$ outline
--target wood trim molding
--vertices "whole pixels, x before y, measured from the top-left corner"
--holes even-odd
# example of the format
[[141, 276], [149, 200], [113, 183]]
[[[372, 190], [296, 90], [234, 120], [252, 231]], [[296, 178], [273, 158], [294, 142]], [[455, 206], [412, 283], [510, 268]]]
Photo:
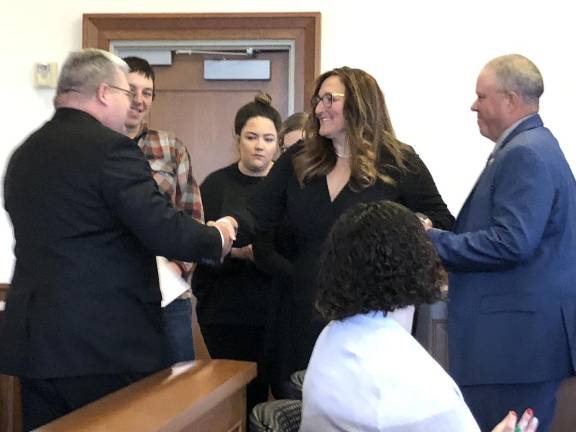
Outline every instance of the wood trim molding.
[[83, 14], [83, 38], [82, 47], [87, 48], [98, 48], [108, 50], [112, 40], [203, 40], [214, 39], [215, 35], [225, 34], [229, 39], [294, 39], [296, 43], [296, 55], [303, 63], [303, 91], [297, 92], [296, 97], [300, 98], [301, 106], [307, 107], [312, 94], [314, 81], [320, 73], [321, 14], [317, 12], [304, 12], [300, 13], [191, 13], [179, 14], [165, 13], [143, 14]]

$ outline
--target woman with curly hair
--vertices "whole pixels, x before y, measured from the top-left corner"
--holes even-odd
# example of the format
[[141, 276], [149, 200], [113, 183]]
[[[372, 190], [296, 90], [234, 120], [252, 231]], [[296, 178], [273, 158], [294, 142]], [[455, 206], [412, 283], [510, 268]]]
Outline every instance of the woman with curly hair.
[[[331, 321], [324, 329], [317, 340], [304, 380], [301, 432], [318, 431], [440, 431], [447, 432], [480, 431], [457, 386], [445, 371], [393, 317], [395, 311], [407, 306], [433, 302], [440, 297], [440, 290], [447, 280], [439, 259], [418, 218], [403, 206], [389, 201], [354, 206], [336, 222], [326, 242], [319, 264], [317, 308], [325, 319]], [[519, 423], [519, 430], [534, 431], [537, 421], [528, 410]], [[517, 417], [512, 411], [494, 431], [515, 430]]]
[[[446, 275], [434, 248], [419, 220], [411, 211], [396, 203], [380, 201], [356, 206], [345, 212], [334, 225], [327, 239], [319, 261], [317, 308], [324, 319], [331, 320], [318, 338], [304, 378], [303, 400], [278, 400], [258, 405], [250, 415], [251, 432], [269, 431], [332, 432], [342, 431], [407, 432], [435, 431], [450, 432], [476, 432], [480, 430], [455, 383], [442, 368], [395, 319], [395, 313], [408, 305], [435, 302], [440, 296], [440, 289], [446, 282]], [[521, 417], [511, 410], [491, 432], [535, 432], [539, 421], [528, 408]]]
[[[427, 168], [412, 148], [402, 143], [396, 138], [387, 110], [383, 94], [374, 78], [362, 70], [343, 67], [325, 73], [318, 78], [311, 104], [303, 141], [290, 147], [277, 161], [252, 201], [251, 206], [256, 219], [254, 246], [255, 261], [259, 266], [281, 274], [292, 283], [291, 299], [282, 306], [291, 313], [285, 313], [286, 338], [280, 340], [286, 357], [279, 360], [286, 365], [282, 375], [287, 381], [291, 372], [306, 368], [315, 341], [325, 323], [314, 311], [316, 266], [325, 238], [336, 219], [346, 210], [357, 203], [387, 200], [398, 202], [428, 218], [434, 226], [450, 229], [454, 220], [443, 201]], [[294, 237], [295, 253], [289, 260], [274, 251], [274, 235], [276, 227], [287, 220]]]

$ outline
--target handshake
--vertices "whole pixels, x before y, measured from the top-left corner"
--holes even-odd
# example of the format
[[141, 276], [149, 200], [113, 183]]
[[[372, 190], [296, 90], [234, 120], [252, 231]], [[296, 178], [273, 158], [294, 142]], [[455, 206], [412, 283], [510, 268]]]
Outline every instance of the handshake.
[[233, 217], [229, 216], [225, 216], [215, 221], [209, 221], [205, 225], [217, 228], [220, 233], [222, 240], [222, 255], [221, 259], [222, 261], [227, 254], [231, 251], [233, 242], [236, 240], [236, 236], [238, 229], [238, 222]]

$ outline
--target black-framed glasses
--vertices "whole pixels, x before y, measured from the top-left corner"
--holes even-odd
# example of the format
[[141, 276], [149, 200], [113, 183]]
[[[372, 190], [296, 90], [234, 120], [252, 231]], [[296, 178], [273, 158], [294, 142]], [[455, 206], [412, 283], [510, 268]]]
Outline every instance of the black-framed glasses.
[[109, 88], [115, 89], [123, 93], [131, 100], [133, 100], [134, 99], [136, 95], [134, 91], [122, 88], [114, 85], [108, 84], [107, 84]]
[[331, 107], [334, 101], [345, 96], [345, 94], [341, 93], [325, 93], [325, 94], [321, 96], [317, 95], [314, 95], [311, 100], [312, 106], [315, 108], [318, 104], [321, 100], [324, 106], [324, 107], [329, 108]]

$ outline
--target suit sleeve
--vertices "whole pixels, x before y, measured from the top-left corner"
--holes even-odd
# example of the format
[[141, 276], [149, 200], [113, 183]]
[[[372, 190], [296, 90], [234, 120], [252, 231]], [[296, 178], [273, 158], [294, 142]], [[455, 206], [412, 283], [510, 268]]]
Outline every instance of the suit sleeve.
[[102, 189], [105, 200], [123, 224], [155, 255], [163, 256], [171, 260], [196, 261], [204, 259], [217, 262], [220, 260], [222, 244], [219, 232], [216, 228], [206, 226], [196, 221], [183, 211], [173, 208], [160, 192], [150, 173], [149, 167], [142, 153], [132, 140], [126, 139], [119, 143], [112, 145], [103, 164], [102, 175]]
[[554, 195], [554, 187], [549, 169], [540, 156], [531, 149], [524, 146], [517, 146], [503, 155], [496, 172], [491, 200], [492, 210], [491, 223], [486, 228], [471, 232], [456, 234], [434, 229], [429, 231], [429, 235], [435, 244], [439, 254], [448, 270], [455, 272], [499, 271], [509, 269], [530, 258], [535, 252], [543, 236], [553, 203]]
[[448, 209], [441, 196], [429, 171], [423, 161], [419, 158], [417, 154], [413, 153], [411, 157], [403, 178], [401, 181], [401, 190], [402, 194], [401, 199], [406, 206], [413, 211], [425, 214], [432, 222], [434, 227], [450, 230], [454, 223], [454, 218]]

